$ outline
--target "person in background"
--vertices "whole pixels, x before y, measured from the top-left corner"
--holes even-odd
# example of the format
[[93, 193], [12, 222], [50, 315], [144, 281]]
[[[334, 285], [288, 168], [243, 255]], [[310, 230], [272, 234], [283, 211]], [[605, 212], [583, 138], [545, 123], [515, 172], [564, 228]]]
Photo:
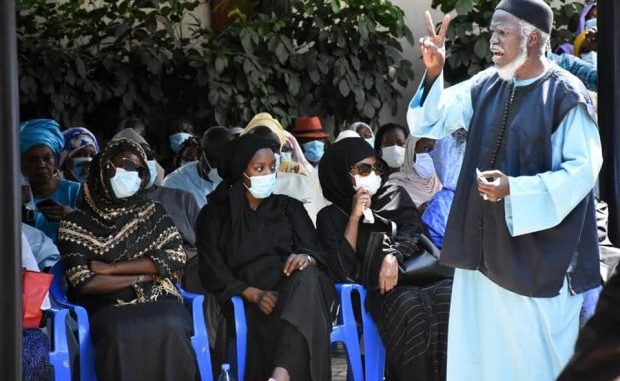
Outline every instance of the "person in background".
[[324, 131], [319, 118], [315, 116], [311, 117], [298, 117], [295, 126], [291, 132], [302, 146], [305, 158], [312, 164], [313, 168], [312, 174], [316, 176], [318, 175], [318, 165], [324, 153], [328, 134]]
[[22, 175], [26, 177], [33, 196], [35, 227], [43, 232], [56, 242], [59, 221], [77, 205], [80, 183], [60, 178], [58, 166], [61, 151], [65, 144], [64, 138], [56, 121], [49, 119], [34, 119], [23, 123], [20, 127], [20, 139], [21, 169]]
[[65, 143], [60, 155], [59, 167], [65, 179], [81, 183], [86, 176], [89, 164], [93, 156], [99, 152], [99, 144], [94, 134], [87, 129], [82, 127], [73, 127], [62, 131]]
[[430, 154], [433, 150], [435, 145], [435, 140], [426, 138], [419, 138], [409, 134], [406, 144], [404, 161], [399, 171], [391, 174], [388, 179], [388, 183], [398, 185], [405, 189], [421, 214], [424, 212], [428, 202], [435, 194], [441, 190], [442, 184], [437, 176], [433, 160]]
[[264, 381], [270, 377], [277, 381], [321, 381], [330, 379], [329, 335], [331, 328], [330, 308], [334, 299], [334, 286], [326, 271], [326, 262], [319, 246], [316, 231], [301, 202], [287, 196], [274, 194], [276, 175], [275, 153], [280, 149], [276, 141], [251, 132], [232, 142], [226, 149], [227, 155], [222, 164], [224, 181], [210, 197], [207, 205], [200, 213], [197, 224], [197, 233], [201, 280], [208, 291], [216, 294], [227, 318], [231, 296], [239, 296], [244, 299], [246, 318], [248, 323], [246, 381]]
[[190, 342], [192, 331], [191, 318], [175, 285], [186, 260], [181, 236], [161, 204], [146, 199], [144, 189], [151, 179], [146, 154], [138, 144], [123, 138], [112, 140], [93, 161], [83, 187], [80, 206], [61, 221], [58, 244], [69, 283], [68, 295], [71, 301], [85, 307], [89, 314], [90, 330], [94, 351], [95, 370], [99, 381], [163, 380], [172, 381], [194, 381], [198, 379], [195, 355]]
[[[402, 381], [436, 381], [445, 380], [445, 374], [448, 316], [450, 306], [451, 280], [447, 279], [420, 285], [408, 284], [398, 276], [398, 267], [408, 255], [414, 255], [419, 251], [418, 240], [425, 231], [416, 208], [402, 187], [381, 182], [382, 164], [373, 148], [360, 138], [349, 138], [331, 145], [320, 165], [320, 179], [324, 195], [333, 204], [321, 209], [317, 219], [317, 228], [321, 245], [326, 254], [332, 276], [339, 282], [365, 283], [368, 290], [366, 306], [376, 322], [387, 353], [388, 379]], [[381, 244], [376, 247], [371, 243], [371, 233], [382, 233]], [[378, 261], [366, 262], [365, 257], [377, 252]], [[379, 274], [373, 279], [364, 279], [364, 273]], [[378, 287], [368, 285], [369, 281]]]
[[217, 186], [221, 182], [221, 178], [218, 172], [220, 161], [226, 145], [233, 137], [229, 129], [222, 127], [213, 127], [208, 129], [203, 135], [201, 141], [201, 155], [199, 161], [193, 162], [177, 169], [165, 177], [161, 186], [189, 191], [194, 197], [200, 209], [207, 203], [207, 195], [211, 193]]
[[176, 169], [180, 167], [200, 159], [202, 153], [200, 141], [196, 138], [192, 136], [186, 140], [182, 143], [180, 148], [173, 161], [174, 169]]
[[378, 129], [374, 147], [381, 158], [387, 165], [385, 173], [388, 176], [400, 170], [405, 160], [405, 146], [409, 131], [401, 125], [393, 123], [389, 123], [383, 125]]
[[602, 164], [601, 144], [592, 102], [585, 86], [573, 75], [548, 61], [545, 54], [553, 24], [553, 11], [544, 0], [502, 0], [495, 8], [490, 25], [490, 47], [494, 65], [459, 84], [444, 89], [445, 40], [450, 17], [446, 16], [438, 34], [429, 12], [424, 15], [428, 35], [420, 40], [423, 61], [427, 70], [421, 85], [410, 103], [407, 118], [412, 135], [440, 139], [461, 128], [468, 129], [467, 147], [447, 226], [441, 253], [441, 262], [455, 268], [449, 327], [447, 380], [555, 380], [572, 355], [579, 328], [579, 318], [585, 292], [600, 285], [599, 251], [593, 190]]
[[177, 119], [172, 122], [170, 126], [169, 134], [170, 149], [176, 154], [178, 154], [183, 143], [190, 138], [193, 137], [194, 131], [194, 126], [189, 120], [185, 119]]
[[42, 271], [49, 272], [49, 270], [60, 258], [60, 253], [57, 247], [52, 240], [41, 231], [27, 224], [22, 223], [22, 233], [26, 238], [32, 253], [36, 261], [38, 268]]
[[[36, 329], [23, 329], [22, 334], [22, 381], [52, 381], [55, 379], [54, 374], [54, 369], [49, 360], [50, 344], [49, 338], [43, 330], [34, 328]], [[21, 259], [22, 267], [28, 270], [37, 272], [41, 271], [34, 256], [26, 236], [22, 232], [21, 239]], [[44, 311], [51, 307], [49, 297], [46, 296], [40, 308]]]
[[284, 136], [286, 141], [282, 148], [281, 155], [281, 165], [278, 171], [285, 172], [292, 172], [302, 174], [308, 176], [312, 176], [314, 169], [313, 165], [307, 160], [299, 143], [292, 133], [284, 130]]
[[372, 147], [375, 147], [375, 136], [371, 127], [367, 123], [361, 122], [355, 122], [351, 124], [349, 129], [356, 132], [361, 137]]
[[360, 136], [356, 131], [350, 130], [344, 130], [339, 133], [334, 142], [335, 143], [347, 138], [359, 138]]
[[582, 81], [588, 90], [595, 91], [597, 90], [597, 69], [596, 64], [591, 63], [571, 54], [556, 54], [548, 51], [547, 57], [548, 59], [577, 77]]
[[432, 196], [425, 209], [422, 218], [428, 230], [430, 237], [437, 246], [441, 248], [443, 244], [443, 239], [447, 222], [459, 177], [466, 147], [467, 131], [464, 129], [460, 129], [436, 142], [434, 150], [430, 153], [437, 173], [437, 176], [442, 186], [440, 190]]
[[596, 26], [597, 12], [597, 2], [593, 1], [587, 0], [584, 5], [579, 15], [578, 25], [576, 30], [575, 35], [578, 35], [585, 30], [590, 29], [594, 26]]

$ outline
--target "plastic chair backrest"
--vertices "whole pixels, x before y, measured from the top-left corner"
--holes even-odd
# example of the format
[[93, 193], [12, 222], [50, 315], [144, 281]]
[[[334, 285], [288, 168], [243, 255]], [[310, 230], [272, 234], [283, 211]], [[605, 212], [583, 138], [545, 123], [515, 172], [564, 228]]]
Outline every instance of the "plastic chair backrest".
[[353, 310], [352, 293], [356, 292], [360, 295], [360, 299], [363, 304], [363, 297], [365, 294], [363, 287], [357, 284], [337, 284], [335, 285], [340, 305], [338, 316], [338, 324], [332, 327], [332, 331], [330, 335], [330, 340], [332, 343], [337, 342], [342, 342], [346, 349], [348, 365], [348, 380], [352, 377], [353, 381], [364, 381], [363, 369], [357, 324]]
[[186, 305], [192, 314], [193, 328], [193, 334], [191, 338], [191, 342], [195, 352], [199, 371], [201, 377], [201, 381], [213, 381], [212, 365], [208, 337], [208, 328], [204, 319], [203, 310], [204, 296], [199, 294], [190, 293], [184, 290], [181, 286], [177, 285]]

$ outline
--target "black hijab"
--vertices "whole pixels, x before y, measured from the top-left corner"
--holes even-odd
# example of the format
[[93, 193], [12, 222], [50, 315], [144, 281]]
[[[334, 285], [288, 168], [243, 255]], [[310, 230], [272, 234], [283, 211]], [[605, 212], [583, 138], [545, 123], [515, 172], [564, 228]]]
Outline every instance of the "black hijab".
[[379, 157], [376, 151], [362, 138], [346, 138], [330, 146], [322, 158], [319, 165], [319, 178], [323, 193], [325, 198], [346, 212], [350, 212], [352, 199], [355, 193], [352, 185], [350, 172], [353, 165], [362, 160], [369, 157]]
[[255, 134], [246, 134], [235, 140], [231, 141], [227, 144], [222, 162], [219, 163], [218, 172], [223, 180], [213, 193], [209, 197], [209, 203], [211, 201], [220, 203], [228, 200], [228, 195], [230, 187], [241, 179], [248, 164], [256, 152], [261, 149], [266, 148], [271, 149], [274, 153], [279, 151], [276, 142], [266, 137]]

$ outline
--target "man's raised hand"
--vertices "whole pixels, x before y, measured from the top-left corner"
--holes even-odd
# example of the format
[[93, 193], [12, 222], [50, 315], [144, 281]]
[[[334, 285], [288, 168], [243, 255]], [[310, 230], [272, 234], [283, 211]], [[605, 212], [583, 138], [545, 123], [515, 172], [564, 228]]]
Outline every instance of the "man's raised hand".
[[427, 36], [420, 38], [420, 44], [423, 61], [427, 70], [427, 83], [432, 84], [434, 81], [442, 72], [445, 60], [445, 42], [447, 31], [450, 21], [450, 16], [445, 14], [439, 33], [435, 33], [435, 28], [429, 11], [425, 11], [425, 23], [427, 31]]

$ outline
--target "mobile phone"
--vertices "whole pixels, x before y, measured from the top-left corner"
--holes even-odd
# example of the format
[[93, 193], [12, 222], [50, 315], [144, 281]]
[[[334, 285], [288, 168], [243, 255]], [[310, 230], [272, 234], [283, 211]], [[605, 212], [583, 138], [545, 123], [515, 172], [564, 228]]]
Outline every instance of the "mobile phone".
[[40, 208], [51, 207], [59, 205], [58, 203], [50, 199], [46, 199], [36, 203], [37, 208]]

